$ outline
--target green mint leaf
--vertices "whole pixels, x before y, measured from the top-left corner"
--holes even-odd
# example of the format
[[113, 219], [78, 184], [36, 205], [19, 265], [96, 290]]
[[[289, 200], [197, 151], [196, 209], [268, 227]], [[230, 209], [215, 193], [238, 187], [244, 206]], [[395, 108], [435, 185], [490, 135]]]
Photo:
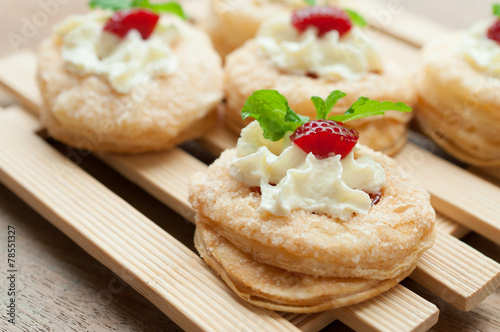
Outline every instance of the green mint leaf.
[[338, 101], [340, 99], [346, 96], [346, 94], [339, 90], [333, 90], [327, 98], [326, 101], [321, 98], [317, 96], [312, 97], [311, 99], [316, 109], [317, 115], [316, 119], [327, 119], [328, 115]]
[[188, 19], [180, 4], [176, 2], [166, 2], [168, 3], [153, 4], [152, 7], [153, 11], [158, 13], [162, 13], [167, 12], [178, 16], [184, 20]]
[[252, 116], [260, 125], [264, 132], [264, 137], [273, 141], [277, 141], [284, 137], [287, 132], [293, 132], [298, 127], [308, 121], [308, 118], [297, 114], [290, 108], [285, 97], [275, 90], [257, 90], [247, 100], [242, 110], [242, 118], [245, 119]]
[[174, 1], [170, 2], [160, 3], [152, 3], [148, 0], [89, 0], [89, 7], [93, 9], [98, 8], [111, 10], [115, 11], [133, 8], [143, 8], [148, 9], [156, 13], [170, 13], [178, 16], [185, 20], [186, 20], [186, 16], [180, 4]]
[[156, 13], [170, 13], [178, 16], [184, 20], [187, 19], [185, 14], [180, 4], [174, 1], [170, 2], [158, 3], [152, 3], [148, 0], [132, 0], [132, 7], [136, 7], [149, 9]]
[[326, 100], [326, 107], [327, 111], [323, 119], [326, 119], [328, 115], [339, 100], [345, 97], [347, 94], [339, 90], [335, 90], [330, 93]]
[[305, 2], [311, 6], [313, 6], [317, 3], [316, 2], [315, 0], [304, 0], [304, 2]]
[[411, 112], [412, 108], [404, 103], [400, 102], [395, 103], [387, 101], [381, 102], [364, 97], [360, 97], [343, 115], [338, 115], [330, 117], [329, 120], [344, 122], [358, 119], [370, 116], [377, 115], [384, 115], [386, 111], [391, 111], [391, 110], [403, 112]]
[[320, 119], [326, 119], [327, 116], [329, 111], [327, 110], [326, 103], [323, 99], [317, 96], [312, 96], [311, 99], [316, 109], [317, 117], [315, 118]]
[[354, 11], [350, 9], [345, 9], [346, 12], [350, 18], [353, 24], [358, 25], [356, 26], [365, 27], [367, 24], [367, 20], [366, 22], [365, 18], [355, 11]]
[[90, 0], [88, 4], [90, 8], [95, 9], [95, 8], [108, 9], [115, 11], [120, 10], [127, 9], [132, 7], [132, 1], [134, 0]]
[[500, 4], [493, 4], [493, 13], [495, 16], [500, 17]]

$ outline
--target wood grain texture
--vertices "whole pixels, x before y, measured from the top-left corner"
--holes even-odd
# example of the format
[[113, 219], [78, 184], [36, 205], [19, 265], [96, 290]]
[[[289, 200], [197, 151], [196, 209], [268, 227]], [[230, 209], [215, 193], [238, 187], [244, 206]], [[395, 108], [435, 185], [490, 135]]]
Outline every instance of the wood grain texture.
[[[410, 303], [409, 310], [402, 310], [394, 311], [389, 307], [377, 307], [375, 311], [369, 307], [371, 299], [353, 306], [348, 307], [335, 310], [333, 312], [339, 319], [347, 325], [358, 331], [426, 331], [432, 327], [438, 320], [439, 312], [431, 309], [427, 312], [418, 312], [411, 310], [411, 307], [420, 307], [424, 303], [421, 298], [401, 285], [397, 285], [391, 292], [384, 293], [378, 297], [390, 298], [392, 302], [401, 303]], [[419, 325], [409, 324], [419, 320], [422, 322]], [[424, 319], [427, 315], [431, 315], [431, 319]], [[391, 316], [387, 316], [387, 312], [391, 312]], [[390, 319], [397, 317], [399, 319]]]

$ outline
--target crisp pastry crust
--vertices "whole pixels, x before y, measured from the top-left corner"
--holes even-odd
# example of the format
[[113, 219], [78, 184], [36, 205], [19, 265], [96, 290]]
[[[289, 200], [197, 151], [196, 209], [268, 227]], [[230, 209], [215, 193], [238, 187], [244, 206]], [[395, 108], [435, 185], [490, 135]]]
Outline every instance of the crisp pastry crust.
[[[416, 101], [416, 93], [410, 75], [401, 70], [392, 62], [387, 61], [384, 73], [369, 73], [361, 80], [347, 80], [331, 81], [320, 78], [312, 78], [307, 76], [286, 74], [277, 69], [270, 60], [259, 54], [255, 41], [250, 40], [242, 47], [232, 53], [227, 57], [224, 75], [224, 87], [226, 95], [226, 122], [234, 131], [239, 132], [248, 122], [241, 120], [241, 110], [246, 100], [255, 90], [264, 89], [273, 89], [277, 90], [286, 97], [291, 108], [297, 113], [315, 118], [316, 112], [310, 96], [317, 95], [324, 98], [333, 90], [341, 90], [348, 95], [339, 101], [333, 110], [333, 114], [341, 114], [361, 96], [367, 97], [378, 100], [400, 101], [412, 106]], [[348, 124], [360, 133], [360, 143], [390, 155], [395, 153], [406, 143], [408, 123], [411, 119], [413, 113], [387, 112], [386, 116], [377, 116], [353, 121]]]
[[[231, 52], [242, 45], [249, 39], [254, 37], [261, 23], [267, 19], [273, 16], [290, 13], [295, 7], [277, 1], [261, 0], [242, 0], [238, 1], [230, 0], [210, 0], [210, 6], [209, 14], [199, 25], [208, 32], [212, 39], [215, 49], [224, 57]], [[335, 4], [337, 0], [328, 0], [328, 4]]]
[[412, 267], [425, 250], [431, 248], [435, 235], [435, 214], [429, 202], [429, 194], [412, 179], [404, 175], [391, 159], [366, 147], [361, 147], [355, 155], [369, 154], [385, 169], [387, 182], [382, 191], [382, 196], [378, 204], [374, 205], [366, 215], [355, 215], [349, 220], [344, 222], [327, 216], [295, 210], [287, 217], [263, 217], [256, 211], [260, 203], [260, 195], [229, 175], [229, 168], [235, 153], [234, 149], [224, 152], [218, 160], [211, 165], [207, 174], [199, 174], [192, 179], [190, 190], [190, 201], [197, 213], [197, 222], [209, 223], [211, 228], [232, 243], [238, 249], [252, 256], [255, 261], [291, 271], [318, 277], [358, 278], [382, 280], [397, 278]]
[[500, 102], [500, 79], [478, 71], [469, 65], [463, 58], [457, 50], [458, 38], [455, 37], [426, 45], [422, 51], [421, 58], [422, 63], [417, 78], [417, 85], [419, 96], [418, 107], [416, 116], [424, 132], [432, 138], [442, 147], [453, 156], [465, 162], [479, 166], [500, 166], [500, 160]]
[[134, 153], [166, 149], [189, 139], [201, 136], [214, 122], [216, 117], [215, 109], [222, 98], [222, 77], [221, 60], [214, 50], [208, 37], [204, 32], [185, 24], [182, 31], [185, 35], [171, 47], [178, 59], [178, 69], [166, 77], [155, 78], [149, 83], [133, 88], [130, 93], [124, 94], [116, 92], [106, 80], [96, 75], [80, 76], [69, 71], [65, 67], [61, 56], [60, 47], [61, 41], [56, 35], [43, 42], [39, 50], [38, 81], [44, 104], [42, 111], [42, 121], [51, 136], [58, 140], [75, 147], [90, 150], [124, 153]]
[[270, 265], [257, 262], [252, 256], [240, 250], [229, 241], [215, 231], [201, 218], [197, 224], [195, 236], [195, 246], [207, 264], [216, 271], [236, 294], [250, 303], [272, 310], [302, 313], [308, 313], [322, 311], [358, 303], [373, 297], [393, 287], [411, 273], [416, 268], [416, 263], [395, 278], [381, 281], [373, 279], [353, 278], [328, 278], [316, 277], [300, 273], [292, 272]]

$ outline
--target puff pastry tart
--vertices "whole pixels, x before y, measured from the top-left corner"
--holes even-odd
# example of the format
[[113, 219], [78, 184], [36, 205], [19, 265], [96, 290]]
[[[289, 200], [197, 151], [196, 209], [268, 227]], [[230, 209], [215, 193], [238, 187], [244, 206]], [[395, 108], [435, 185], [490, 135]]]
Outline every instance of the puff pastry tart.
[[244, 128], [236, 148], [225, 151], [209, 168], [208, 173], [195, 175], [191, 182], [189, 199], [196, 212], [195, 245], [206, 263], [215, 270], [236, 294], [250, 303], [273, 310], [303, 313], [316, 312], [358, 303], [390, 289], [412, 272], [420, 256], [432, 246], [435, 236], [435, 214], [429, 202], [429, 194], [412, 179], [403, 173], [392, 159], [357, 143], [358, 133], [341, 122], [376, 114], [381, 115], [387, 110], [410, 111], [409, 107], [403, 103], [379, 102], [362, 97], [343, 115], [326, 118], [329, 111], [345, 94], [335, 90], [326, 100], [313, 96], [318, 109], [318, 119], [310, 121], [292, 111], [283, 96], [272, 90], [259, 90], [251, 96], [242, 112], [245, 117], [250, 116], [258, 119]]
[[[235, 49], [243, 45], [245, 41], [254, 37], [262, 22], [271, 17], [281, 14], [287, 14], [295, 9], [307, 7], [307, 2], [302, 0], [209, 0], [210, 3], [208, 13], [200, 24], [210, 35], [217, 51], [224, 57]], [[328, 4], [335, 4], [338, 0], [321, 0], [317, 3]]]
[[467, 163], [479, 166], [500, 166], [500, 160], [500, 82], [500, 22], [488, 20], [478, 23], [468, 30], [459, 35], [430, 43], [423, 48], [421, 56], [421, 66], [417, 79], [419, 97], [417, 119], [423, 130], [451, 155]]
[[[71, 16], [57, 26], [54, 35], [43, 42], [39, 50], [38, 80], [43, 100], [42, 121], [51, 136], [67, 144], [81, 149], [125, 153], [133, 153], [165, 149], [202, 134], [216, 120], [215, 109], [222, 99], [222, 76], [221, 59], [214, 50], [208, 36], [202, 31], [189, 25], [175, 14], [154, 12], [164, 8], [161, 4], [153, 5], [143, 1], [149, 8], [132, 8], [117, 10], [95, 10], [86, 15]], [[108, 4], [112, 9], [125, 7], [130, 1], [101, 1], [95, 0], [90, 3]], [[174, 11], [182, 16], [182, 11], [177, 4]]]
[[[311, 117], [315, 115], [315, 107], [308, 97], [314, 94], [327, 95], [331, 90], [339, 89], [346, 92], [348, 96], [339, 102], [332, 111], [337, 114], [342, 114], [360, 95], [379, 100], [401, 101], [412, 106], [416, 101], [416, 94], [410, 73], [403, 70], [393, 61], [384, 61], [376, 46], [361, 27], [364, 23], [358, 14], [352, 19], [344, 10], [333, 7], [311, 7], [295, 11], [292, 15], [278, 16], [263, 23], [256, 37], [232, 53], [227, 57], [225, 69], [226, 123], [237, 132], [248, 123], [240, 118], [240, 111], [246, 100], [255, 90], [264, 88], [277, 90], [287, 98], [290, 105], [297, 113]], [[409, 113], [389, 112], [387, 116], [361, 119], [352, 123], [352, 127], [361, 132], [361, 143], [388, 154], [394, 154], [406, 143], [408, 123], [413, 115]]]

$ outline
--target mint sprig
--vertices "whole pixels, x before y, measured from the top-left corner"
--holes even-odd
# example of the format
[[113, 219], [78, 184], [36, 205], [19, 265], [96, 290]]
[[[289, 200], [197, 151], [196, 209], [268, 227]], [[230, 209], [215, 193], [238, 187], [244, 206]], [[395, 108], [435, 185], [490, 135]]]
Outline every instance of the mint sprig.
[[352, 22], [354, 24], [361, 27], [366, 27], [367, 23], [366, 19], [361, 15], [355, 11], [350, 9], [344, 9], [348, 15]]
[[492, 8], [493, 14], [494, 15], [498, 17], [500, 17], [500, 4], [496, 3], [497, 4], [493, 4]]
[[311, 99], [316, 109], [317, 115], [316, 119], [327, 119], [328, 115], [335, 105], [338, 100], [346, 96], [346, 94], [339, 90], [333, 90], [327, 98], [326, 101], [321, 98], [317, 96], [313, 96]]
[[[297, 114], [291, 109], [285, 97], [275, 90], [257, 90], [247, 100], [241, 112], [243, 120], [252, 117], [258, 121], [264, 133], [264, 137], [273, 141], [281, 140], [287, 132], [293, 132], [300, 126], [309, 121], [308, 117]], [[394, 103], [387, 101], [382, 102], [370, 99], [366, 97], [360, 97], [344, 114], [331, 116], [328, 120], [343, 122], [354, 120], [374, 115], [383, 115], [387, 111], [393, 111], [408, 112], [412, 111], [411, 107], [401, 102]], [[317, 96], [313, 96], [311, 99], [316, 109], [317, 115], [317, 119], [327, 119], [327, 117], [337, 102], [347, 94], [339, 90], [333, 90], [325, 100]]]
[[97, 8], [113, 10], [114, 11], [135, 8], [143, 8], [148, 9], [156, 13], [170, 13], [178, 16], [185, 20], [186, 20], [186, 16], [180, 4], [174, 1], [170, 2], [158, 3], [152, 3], [148, 0], [89, 0], [89, 7], [93, 9]]
[[242, 118], [245, 119], [251, 117], [258, 121], [264, 133], [264, 137], [273, 141], [277, 141], [285, 136], [286, 132], [292, 132], [301, 125], [307, 122], [310, 118], [296, 114], [289, 106], [285, 97], [275, 90], [257, 90], [247, 100], [242, 110]]
[[304, 0], [304, 2], [305, 2], [311, 6], [317, 5], [316, 4], [316, 0]]
[[379, 102], [381, 101], [371, 100], [366, 97], [360, 97], [344, 114], [332, 116], [327, 120], [332, 120], [342, 122], [350, 121], [370, 116], [379, 115], [384, 115], [386, 111], [390, 110], [404, 112], [411, 112], [413, 108], [401, 102], [396, 103], [387, 101]]

